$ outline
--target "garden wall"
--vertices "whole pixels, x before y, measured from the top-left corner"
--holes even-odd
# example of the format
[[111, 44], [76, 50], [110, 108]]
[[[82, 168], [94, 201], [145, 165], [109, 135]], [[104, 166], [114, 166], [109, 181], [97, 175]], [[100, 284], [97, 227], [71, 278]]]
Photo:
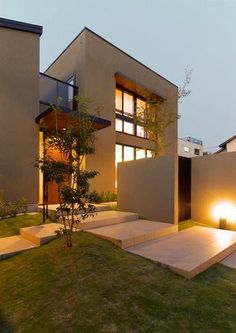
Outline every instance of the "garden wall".
[[[232, 152], [230, 153], [223, 153], [192, 158], [191, 194], [191, 218], [199, 222], [206, 223], [218, 226], [219, 219], [213, 216], [217, 205], [223, 203], [229, 206], [225, 214], [235, 215], [230, 212], [232, 209], [236, 210], [236, 152]], [[236, 228], [236, 217], [229, 216], [228, 220], [228, 227], [233, 229]]]
[[148, 219], [161, 222], [170, 223], [177, 223], [178, 219], [178, 161], [177, 156], [164, 156], [160, 157], [147, 159], [143, 159], [121, 163], [119, 163], [117, 172], [118, 174], [118, 208], [124, 211], [129, 211], [138, 213], [141, 216]]

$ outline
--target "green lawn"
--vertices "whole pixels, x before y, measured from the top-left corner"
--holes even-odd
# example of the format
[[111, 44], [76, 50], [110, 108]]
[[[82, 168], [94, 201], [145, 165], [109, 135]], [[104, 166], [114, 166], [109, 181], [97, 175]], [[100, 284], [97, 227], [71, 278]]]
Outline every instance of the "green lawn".
[[14, 218], [9, 218], [1, 220], [0, 221], [0, 238], [2, 237], [6, 237], [18, 234], [19, 233], [19, 229], [22, 228], [40, 224], [42, 223], [42, 216], [39, 212], [35, 214], [30, 214], [20, 215]]
[[196, 222], [193, 220], [186, 220], [181, 222], [180, 222], [178, 226], [178, 230], [180, 231], [194, 226], [212, 227], [212, 226], [201, 223]]
[[63, 332], [94, 333], [98, 332], [111, 333], [115, 332], [126, 333], [137, 333], [141, 332], [154, 333], [183, 332], [209, 333], [236, 332], [236, 270], [230, 269], [219, 264], [189, 281], [148, 260], [128, 253], [106, 241], [84, 232], [74, 234], [74, 247], [70, 249], [64, 248], [64, 239], [60, 238], [46, 245], [0, 262], [0, 332], [37, 332], [52, 333]]

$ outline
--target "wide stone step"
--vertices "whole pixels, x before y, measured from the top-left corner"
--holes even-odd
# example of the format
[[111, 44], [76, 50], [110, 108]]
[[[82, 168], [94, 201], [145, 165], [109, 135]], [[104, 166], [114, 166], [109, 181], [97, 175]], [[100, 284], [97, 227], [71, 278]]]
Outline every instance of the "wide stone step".
[[196, 226], [163, 238], [147, 242], [125, 249], [130, 252], [152, 260], [161, 264], [167, 267], [171, 270], [189, 279], [195, 276], [208, 268], [214, 264], [222, 260], [236, 250], [236, 232], [204, 227], [198, 227]]
[[[110, 202], [108, 203], [94, 204], [94, 205], [96, 208], [96, 212], [108, 211], [111, 210], [112, 206], [114, 206], [118, 203], [114, 202]], [[57, 209], [60, 206], [57, 204], [53, 205], [49, 205], [48, 208], [49, 216], [51, 213], [55, 213]], [[41, 205], [38, 206], [38, 211], [42, 212], [43, 210], [43, 206]]]
[[137, 220], [135, 221], [127, 222], [119, 224], [102, 227], [94, 229], [87, 230], [88, 232], [96, 235], [105, 239], [109, 240], [120, 247], [125, 248], [129, 247], [151, 240], [168, 235], [174, 233], [178, 231], [178, 226], [170, 224], [150, 221], [146, 220]]
[[92, 217], [87, 218], [78, 225], [78, 228], [84, 230], [92, 229], [110, 225], [118, 224], [130, 221], [134, 221], [138, 219], [138, 214], [134, 213], [117, 211], [110, 210], [110, 211], [99, 212]]
[[31, 249], [36, 247], [36, 245], [28, 240], [23, 238], [19, 235], [15, 235], [17, 236], [13, 236], [2, 238], [0, 240], [0, 260], [3, 259], [10, 257], [19, 253], [23, 251]]
[[48, 242], [56, 238], [57, 236], [56, 231], [60, 229], [63, 226], [59, 223], [47, 223], [49, 224], [44, 224], [30, 227], [22, 228], [20, 230], [20, 235], [25, 239], [33, 243], [38, 246], [39, 246]]

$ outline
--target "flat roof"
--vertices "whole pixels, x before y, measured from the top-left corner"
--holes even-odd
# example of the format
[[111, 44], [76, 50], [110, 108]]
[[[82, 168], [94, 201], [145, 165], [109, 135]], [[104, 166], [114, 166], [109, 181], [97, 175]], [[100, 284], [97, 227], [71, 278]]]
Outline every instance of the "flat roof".
[[13, 20], [0, 17], [0, 27], [7, 28], [15, 30], [23, 31], [27, 32], [34, 33], [41, 35], [43, 31], [43, 27], [41, 26], [27, 23]]

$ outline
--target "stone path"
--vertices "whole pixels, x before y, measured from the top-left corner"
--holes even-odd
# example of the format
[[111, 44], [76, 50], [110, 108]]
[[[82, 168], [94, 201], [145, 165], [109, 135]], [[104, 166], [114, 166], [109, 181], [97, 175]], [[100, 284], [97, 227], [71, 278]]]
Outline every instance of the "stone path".
[[191, 278], [195, 276], [226, 257], [236, 251], [236, 232], [204, 227], [197, 227], [197, 226], [179, 232], [169, 236], [155, 240], [143, 243], [127, 249], [126, 250], [132, 253], [145, 257], [162, 264], [171, 270], [187, 278]]

